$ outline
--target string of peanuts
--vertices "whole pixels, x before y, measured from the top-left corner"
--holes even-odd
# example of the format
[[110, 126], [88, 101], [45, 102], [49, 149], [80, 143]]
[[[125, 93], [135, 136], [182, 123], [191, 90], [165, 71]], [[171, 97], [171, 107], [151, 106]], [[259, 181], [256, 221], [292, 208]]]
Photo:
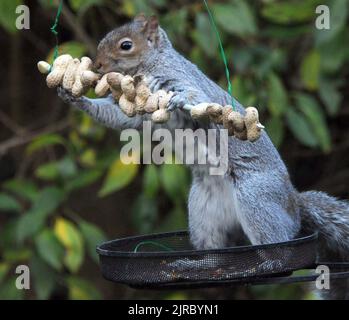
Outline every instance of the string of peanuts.
[[[52, 66], [43, 60], [38, 63], [38, 68], [41, 73], [47, 74], [46, 81], [48, 87], [53, 88], [62, 85], [63, 88], [71, 92], [74, 97], [79, 97], [86, 93], [89, 89], [94, 87], [95, 92], [98, 97], [104, 96], [110, 91], [115, 100], [117, 101], [121, 109], [127, 116], [132, 117], [138, 114], [143, 114], [147, 113], [152, 114], [152, 120], [156, 123], [163, 123], [169, 121], [171, 113], [167, 109], [168, 104], [173, 96], [173, 92], [168, 92], [161, 90], [152, 93], [146, 83], [144, 77], [140, 76], [133, 77], [115, 72], [111, 72], [103, 75], [102, 76], [92, 71], [93, 61], [87, 57], [82, 57], [81, 60], [74, 58], [67, 54], [65, 54], [56, 58]], [[234, 110], [231, 105], [223, 106], [216, 103], [201, 103], [195, 106], [187, 105], [183, 108], [189, 111], [193, 119], [202, 119], [207, 118], [211, 121], [217, 124], [221, 124], [228, 130], [228, 134], [241, 140], [256, 141], [260, 136], [264, 126], [260, 124], [259, 119], [258, 110], [253, 107], [247, 107], [245, 116]]]

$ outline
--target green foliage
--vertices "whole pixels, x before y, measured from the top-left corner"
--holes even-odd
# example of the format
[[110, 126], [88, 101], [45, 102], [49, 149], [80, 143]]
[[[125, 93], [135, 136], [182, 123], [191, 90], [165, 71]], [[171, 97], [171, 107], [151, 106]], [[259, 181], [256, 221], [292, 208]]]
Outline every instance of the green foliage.
[[212, 10], [216, 18], [217, 23], [221, 28], [229, 33], [234, 34], [241, 37], [255, 35], [257, 31], [257, 26], [254, 14], [248, 2], [241, 0], [237, 0], [227, 4], [216, 4], [212, 5]]
[[80, 218], [78, 226], [83, 236], [86, 244], [87, 250], [91, 258], [97, 263], [98, 263], [98, 257], [96, 251], [96, 246], [107, 240], [107, 238], [103, 231], [98, 227], [95, 225], [81, 219]]
[[102, 188], [99, 193], [99, 197], [104, 197], [127, 186], [136, 176], [138, 171], [138, 167], [135, 163], [125, 164], [121, 159], [117, 158], [111, 165], [109, 169], [104, 183]]
[[[180, 165], [144, 166], [135, 164], [125, 165], [120, 159], [117, 135], [92, 121], [88, 115], [63, 107], [71, 127], [62, 133], [45, 134], [30, 142], [23, 151], [23, 157], [30, 167], [0, 185], [0, 218], [5, 221], [0, 233], [0, 299], [22, 299], [28, 297], [14, 287], [13, 269], [19, 263], [30, 264], [35, 298], [48, 299], [64, 287], [68, 299], [98, 299], [103, 297], [92, 282], [81, 275], [81, 270], [92, 260], [97, 265], [96, 246], [114, 234], [107, 235], [100, 227], [86, 220], [83, 212], [74, 209], [78, 198], [90, 203], [99, 201], [98, 197], [117, 196], [117, 192], [127, 189], [129, 199], [123, 201], [128, 213], [122, 220], [127, 233], [146, 233], [187, 228], [186, 204], [190, 181], [188, 169]], [[261, 112], [261, 120], [275, 145], [282, 148], [286, 139], [295, 139], [306, 148], [318, 149], [325, 153], [331, 152], [332, 144], [330, 129], [327, 123], [328, 117], [335, 119], [343, 106], [349, 56], [348, 2], [344, 0], [304, 0], [278, 1], [229, 0], [225, 1], [209, 1], [227, 56], [232, 76], [233, 94], [244, 105], [256, 105]], [[141, 12], [158, 15], [176, 48], [195, 63], [226, 89], [226, 80], [216, 38], [203, 3], [157, 0], [121, 0], [117, 3], [105, 0], [69, 0], [65, 2], [71, 10], [76, 23], [87, 30], [92, 42], [98, 43], [100, 31]], [[259, 286], [247, 289], [254, 298], [313, 298], [298, 286]], [[87, 46], [69, 24], [65, 23], [60, 26], [59, 54], [68, 53], [75, 57], [87, 54]], [[0, 4], [0, 24], [12, 37], [15, 32], [15, 7], [22, 1], [2, 0]], [[318, 4], [327, 4], [331, 11], [331, 30], [317, 30], [314, 25], [315, 9]], [[53, 19], [57, 8], [51, 1], [40, 0], [41, 10]], [[175, 293], [167, 299], [187, 299], [191, 294]], [[53, 48], [47, 54], [47, 60], [52, 62]], [[112, 210], [120, 215], [117, 200]], [[50, 25], [41, 27], [49, 32]], [[88, 96], [94, 98], [94, 94], [89, 91]], [[53, 103], [46, 106], [49, 112]]]
[[81, 232], [77, 228], [73, 223], [63, 218], [60, 217], [56, 219], [54, 227], [54, 233], [59, 240], [63, 245], [65, 249], [64, 264], [72, 273], [76, 273], [79, 269], [83, 261], [84, 251], [84, 244]]
[[78, 277], [73, 277], [71, 276], [66, 279], [68, 285], [69, 293], [69, 298], [72, 300], [97, 300], [101, 299], [101, 295], [99, 291], [95, 288], [93, 284], [88, 281]]
[[311, 90], [317, 90], [319, 86], [320, 66], [321, 66], [320, 61], [320, 56], [318, 52], [314, 50], [313, 50], [306, 55], [303, 60], [302, 63], [300, 71], [301, 73], [301, 78], [306, 89]]
[[9, 32], [15, 34], [18, 30], [15, 24], [16, 19], [18, 15], [16, 14], [16, 10], [17, 6], [18, 6], [24, 2], [20, 0], [3, 0], [1, 1], [0, 2], [0, 26]]
[[316, 137], [318, 142], [317, 144], [321, 147], [324, 152], [329, 152], [331, 148], [331, 143], [330, 134], [327, 125], [325, 121], [325, 117], [323, 111], [317, 102], [315, 98], [307, 94], [300, 93], [295, 95], [296, 101], [299, 108], [304, 114]]
[[[88, 52], [87, 51], [86, 47], [83, 43], [75, 41], [71, 41], [60, 44], [58, 49], [59, 53], [59, 55], [65, 54], [69, 54], [74, 57], [79, 58]], [[54, 52], [54, 47], [49, 53], [46, 59], [50, 64], [53, 62]]]
[[283, 84], [280, 78], [274, 73], [270, 73], [267, 82], [268, 80], [268, 88], [269, 96], [268, 107], [270, 112], [272, 116], [278, 117], [282, 115], [288, 107], [288, 96]]
[[266, 1], [261, 11], [262, 16], [274, 23], [287, 24], [291, 23], [308, 22], [314, 18], [314, 14], [316, 6], [324, 2], [320, 0], [308, 0], [304, 1], [294, 0], [281, 2], [273, 1]]
[[27, 146], [26, 151], [29, 155], [30, 155], [35, 152], [35, 151], [40, 150], [46, 147], [51, 147], [51, 146], [60, 144], [61, 145], [65, 145], [65, 141], [62, 137], [57, 134], [46, 134], [48, 135], [44, 135], [40, 136], [34, 140]]
[[2, 194], [0, 194], [0, 210], [3, 211], [20, 211], [21, 207], [17, 200], [13, 197], [4, 193]]
[[64, 253], [64, 249], [53, 231], [49, 229], [45, 229], [39, 233], [35, 239], [35, 245], [38, 253], [41, 258], [50, 266], [58, 271], [62, 270], [63, 265], [62, 264], [63, 257]]

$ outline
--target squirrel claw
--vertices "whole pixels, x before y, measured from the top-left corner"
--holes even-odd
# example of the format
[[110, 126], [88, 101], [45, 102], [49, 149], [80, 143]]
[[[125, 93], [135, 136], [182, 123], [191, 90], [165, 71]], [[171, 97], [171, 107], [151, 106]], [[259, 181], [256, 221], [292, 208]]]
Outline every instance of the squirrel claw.
[[70, 104], [75, 102], [80, 99], [75, 97], [74, 97], [69, 90], [64, 89], [64, 88], [60, 86], [57, 88], [57, 92], [58, 96], [62, 99], [62, 101], [68, 104]]
[[173, 111], [177, 109], [183, 109], [183, 108], [186, 103], [186, 101], [180, 93], [174, 93], [168, 104], [167, 109], [167, 110], [172, 112]]

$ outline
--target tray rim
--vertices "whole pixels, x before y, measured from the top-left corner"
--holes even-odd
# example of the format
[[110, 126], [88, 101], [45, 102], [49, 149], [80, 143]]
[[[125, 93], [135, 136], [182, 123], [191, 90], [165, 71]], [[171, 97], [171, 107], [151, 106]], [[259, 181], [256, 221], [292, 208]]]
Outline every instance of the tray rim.
[[171, 257], [175, 256], [180, 257], [197, 256], [209, 254], [236, 253], [250, 251], [254, 251], [260, 249], [268, 249], [278, 247], [285, 247], [293, 245], [305, 244], [317, 240], [318, 236], [318, 232], [305, 236], [286, 241], [275, 243], [256, 245], [248, 245], [228, 247], [220, 249], [191, 250], [167, 251], [138, 252], [128, 251], [109, 250], [102, 248], [112, 244], [116, 244], [124, 241], [145, 240], [150, 238], [157, 239], [165, 238], [171, 236], [188, 236], [189, 232], [186, 230], [180, 230], [178, 231], [174, 231], [141, 235], [125, 237], [104, 242], [96, 247], [96, 251], [100, 257], [115, 257], [119, 258], [123, 257], [126, 258], [130, 257], [135, 258], [147, 258], [152, 257], [154, 258]]

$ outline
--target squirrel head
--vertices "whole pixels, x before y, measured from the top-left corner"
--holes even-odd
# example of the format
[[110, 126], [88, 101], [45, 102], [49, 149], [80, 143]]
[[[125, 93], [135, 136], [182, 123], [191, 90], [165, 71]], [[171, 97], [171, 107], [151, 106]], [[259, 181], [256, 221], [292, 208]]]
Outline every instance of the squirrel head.
[[95, 69], [99, 72], [103, 74], [110, 72], [118, 72], [130, 74], [139, 67], [139, 65], [147, 59], [147, 57], [152, 56], [158, 47], [160, 31], [158, 20], [154, 15], [148, 18], [143, 14], [137, 16], [130, 22], [109, 32], [100, 42], [97, 49], [97, 56], [95, 62]]

